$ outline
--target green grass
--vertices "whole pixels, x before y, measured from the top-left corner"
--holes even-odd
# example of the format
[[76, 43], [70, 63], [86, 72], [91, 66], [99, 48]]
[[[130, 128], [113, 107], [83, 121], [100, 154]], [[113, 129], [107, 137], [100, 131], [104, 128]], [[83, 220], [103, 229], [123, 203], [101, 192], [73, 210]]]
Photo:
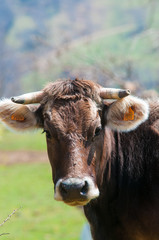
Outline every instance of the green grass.
[[42, 150], [46, 151], [46, 145], [45, 134], [41, 134], [42, 130], [41, 131], [26, 133], [19, 133], [11, 132], [3, 128], [2, 135], [0, 132], [0, 150], [39, 150], [43, 151]]
[[0, 201], [0, 223], [15, 209], [21, 207], [14, 216], [0, 228], [0, 233], [10, 233], [9, 235], [1, 236], [2, 239], [15, 240], [62, 240], [75, 240], [79, 239], [81, 229], [85, 220], [82, 212], [76, 208], [70, 207], [60, 202], [56, 202], [53, 198], [53, 186], [51, 178], [51, 169], [49, 164], [35, 163], [30, 165], [26, 164], [7, 166], [0, 166], [0, 190], [1, 194]]
[[[17, 208], [20, 208], [14, 216], [1, 227], [0, 228], [0, 233], [11, 233], [8, 235], [1, 236], [1, 239], [14, 240], [65, 240], [78, 240], [80, 235], [81, 230], [85, 220], [83, 213], [76, 208], [70, 207], [63, 203], [55, 201], [53, 197], [53, 186], [51, 174], [51, 168], [49, 163], [35, 163], [29, 164], [18, 164], [7, 166], [0, 165], [0, 223], [2, 223], [13, 210]], [[41, 132], [28, 133], [22, 134], [10, 132], [1, 126], [0, 127], [0, 150], [46, 150], [45, 134], [42, 135]]]

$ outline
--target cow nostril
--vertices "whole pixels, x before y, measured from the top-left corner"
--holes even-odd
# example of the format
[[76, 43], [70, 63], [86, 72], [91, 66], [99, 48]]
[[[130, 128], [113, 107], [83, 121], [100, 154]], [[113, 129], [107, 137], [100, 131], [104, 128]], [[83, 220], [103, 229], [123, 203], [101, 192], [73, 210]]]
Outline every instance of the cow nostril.
[[81, 195], [86, 195], [88, 191], [88, 182], [86, 180], [85, 183], [80, 192]]
[[63, 196], [67, 195], [68, 190], [68, 186], [66, 184], [62, 183], [60, 185], [60, 192], [61, 192]]

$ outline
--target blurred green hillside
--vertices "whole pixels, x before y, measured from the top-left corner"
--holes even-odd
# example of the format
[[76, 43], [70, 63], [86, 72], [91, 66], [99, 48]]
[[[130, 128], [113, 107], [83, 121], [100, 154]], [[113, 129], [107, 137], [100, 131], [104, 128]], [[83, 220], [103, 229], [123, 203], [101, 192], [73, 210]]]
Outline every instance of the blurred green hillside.
[[143, 89], [147, 89], [154, 88], [159, 90], [159, 82], [158, 78], [159, 64], [159, 45], [158, 41], [159, 29], [159, 1], [153, 0], [137, 0], [131, 1], [123, 0], [119, 1], [113, 0], [78, 0], [70, 0], [66, 1], [60, 0], [43, 0], [39, 1], [23, 0], [14, 0], [11, 5], [9, 0], [1, 2], [0, 9], [0, 50], [1, 54], [0, 63], [0, 97], [14, 95], [26, 91], [37, 90], [41, 88], [49, 81], [53, 81], [58, 78], [69, 78], [79, 77], [93, 79], [105, 85], [121, 85], [121, 82], [130, 81], [139, 83]]

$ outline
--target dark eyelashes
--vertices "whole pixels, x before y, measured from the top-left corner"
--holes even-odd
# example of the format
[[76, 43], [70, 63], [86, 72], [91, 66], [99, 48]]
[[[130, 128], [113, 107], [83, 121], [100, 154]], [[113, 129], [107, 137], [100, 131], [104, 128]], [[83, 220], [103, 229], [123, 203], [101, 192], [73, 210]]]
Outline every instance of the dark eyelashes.
[[93, 136], [99, 136], [102, 129], [101, 125], [100, 127], [97, 127], [95, 131], [95, 135]]

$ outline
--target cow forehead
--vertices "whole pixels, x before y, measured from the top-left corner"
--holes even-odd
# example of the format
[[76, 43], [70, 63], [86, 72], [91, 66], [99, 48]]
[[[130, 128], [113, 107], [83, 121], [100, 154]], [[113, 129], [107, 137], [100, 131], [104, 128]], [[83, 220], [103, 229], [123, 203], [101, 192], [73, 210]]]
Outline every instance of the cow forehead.
[[96, 103], [92, 100], [88, 98], [89, 99], [84, 98], [86, 99], [79, 99], [78, 101], [66, 100], [61, 100], [54, 102], [49, 101], [51, 102], [46, 103], [44, 110], [44, 117], [45, 115], [49, 116], [51, 122], [58, 124], [59, 121], [61, 124], [61, 121], [68, 124], [72, 122], [76, 123], [80, 125], [81, 124], [83, 125], [92, 124], [90, 123], [98, 119], [99, 119], [99, 112], [98, 114], [99, 109]]

